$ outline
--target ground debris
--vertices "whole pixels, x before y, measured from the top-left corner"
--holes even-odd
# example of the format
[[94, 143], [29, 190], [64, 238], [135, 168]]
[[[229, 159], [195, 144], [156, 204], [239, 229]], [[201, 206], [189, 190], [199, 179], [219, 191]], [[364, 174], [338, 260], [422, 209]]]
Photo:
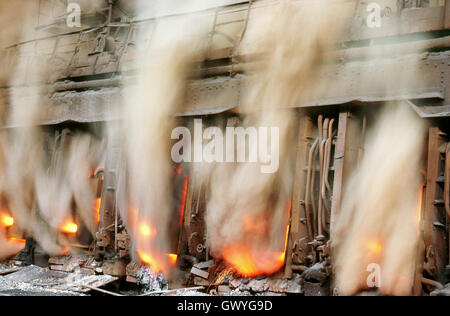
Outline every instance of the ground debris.
[[229, 284], [233, 291], [235, 295], [237, 290], [244, 292], [248, 291], [254, 293], [256, 295], [266, 293], [280, 293], [299, 294], [303, 293], [301, 282], [300, 275], [294, 273], [294, 277], [290, 280], [273, 277], [260, 277], [251, 279], [243, 278], [230, 278]]
[[190, 273], [192, 274], [200, 277], [207, 280], [209, 277], [209, 272], [205, 271], [202, 270], [193, 266], [191, 269]]
[[118, 280], [118, 278], [107, 275], [91, 275], [79, 272], [69, 273], [66, 272], [56, 271], [31, 265], [23, 268], [17, 272], [11, 273], [5, 276], [0, 276], [0, 293], [10, 295], [24, 295], [28, 296], [35, 295], [51, 296], [70, 295], [78, 295], [90, 292], [92, 288], [97, 288]]
[[0, 276], [2, 276], [19, 271], [23, 268], [22, 267], [13, 265], [14, 264], [8, 264], [0, 263]]
[[194, 264], [194, 267], [198, 269], [207, 269], [214, 266], [215, 265], [215, 261], [214, 260], [211, 260], [207, 261]]
[[305, 270], [301, 275], [301, 276], [305, 281], [309, 281], [313, 283], [320, 283], [321, 285], [325, 284], [328, 280], [328, 277], [326, 273], [326, 264], [323, 262], [319, 263], [317, 263], [311, 267]]
[[50, 269], [52, 270], [68, 272], [73, 272], [83, 267], [88, 267], [92, 262], [93, 257], [88, 255], [79, 254], [77, 255], [73, 255], [58, 257], [53, 257], [49, 259]]
[[34, 266], [28, 266], [16, 272], [9, 274], [6, 276], [0, 276], [0, 293], [4, 295], [19, 296], [80, 296], [81, 294], [72, 291], [55, 289], [50, 281], [60, 278], [62, 277], [59, 275], [52, 275], [52, 271]]
[[150, 267], [144, 265], [140, 267], [136, 274], [136, 281], [137, 285], [141, 285], [145, 292], [165, 291], [169, 289], [168, 281], [164, 277], [163, 273], [153, 272]]
[[441, 289], [437, 289], [431, 292], [430, 295], [431, 296], [450, 296], [450, 283], [448, 283]]

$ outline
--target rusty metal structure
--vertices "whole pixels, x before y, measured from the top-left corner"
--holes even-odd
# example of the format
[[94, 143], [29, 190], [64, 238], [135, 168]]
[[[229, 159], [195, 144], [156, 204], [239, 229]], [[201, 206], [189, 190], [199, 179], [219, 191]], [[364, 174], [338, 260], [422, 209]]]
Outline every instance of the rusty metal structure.
[[[333, 232], [333, 221], [339, 211], [344, 185], [364, 154], [365, 131], [371, 123], [367, 110], [376, 112], [379, 105], [389, 102], [406, 102], [423, 119], [430, 123], [425, 159], [426, 163], [423, 207], [420, 258], [413, 294], [428, 294], [446, 282], [450, 269], [449, 227], [450, 215], [450, 0], [377, 0], [382, 9], [381, 27], [371, 28], [366, 25], [367, 2], [348, 0], [331, 0], [352, 7], [352, 14], [343, 18], [348, 20], [345, 41], [328, 53], [328, 58], [339, 61], [325, 67], [318, 80], [332, 83], [327, 91], [312, 91], [308, 100], [295, 105], [298, 123], [295, 179], [293, 183], [289, 233], [282, 279], [295, 280], [302, 274], [302, 289], [291, 293], [333, 295], [330, 239]], [[39, 5], [37, 29], [46, 36], [6, 47], [5, 54], [12, 72], [20, 54], [24, 54], [31, 70], [35, 59], [46, 60], [50, 75], [43, 83], [49, 92], [41, 106], [46, 109], [40, 123], [50, 129], [49, 138], [59, 148], [70, 135], [70, 129], [79, 129], [88, 124], [100, 125], [117, 120], [114, 109], [121, 106], [120, 100], [124, 97], [121, 88], [124, 80], [132, 80], [135, 61], [134, 42], [141, 26], [154, 23], [156, 16], [140, 19], [133, 9], [133, 1], [106, 0], [97, 11], [83, 12], [81, 28], [68, 28], [65, 23], [67, 1], [37, 0]], [[184, 113], [176, 113], [179, 119], [208, 116], [235, 117], [234, 109], [240, 105], [240, 94], [251, 60], [246, 56], [237, 56], [235, 47], [241, 39], [231, 37], [230, 29], [239, 28], [244, 36], [248, 20], [262, 7], [272, 5], [270, 0], [251, 1], [225, 0], [222, 6], [206, 9], [214, 17], [210, 33], [210, 45], [205, 61], [200, 61], [189, 82]], [[125, 277], [128, 282], [136, 282], [140, 263], [129, 260], [129, 252], [133, 251], [130, 236], [120, 220], [118, 199], [122, 156], [118, 144], [120, 134], [104, 140], [107, 154], [105, 165], [92, 178], [101, 198], [99, 227], [94, 237], [96, 260], [108, 262], [102, 272], [117, 277]], [[204, 217], [206, 210], [205, 191], [202, 185], [193, 185], [188, 169], [180, 167], [175, 177], [178, 201], [177, 208], [183, 208], [182, 228], [178, 233], [176, 249], [181, 265], [192, 269], [191, 285], [207, 286], [216, 279], [220, 266], [214, 263], [205, 244]], [[416, 80], [406, 86], [399, 76], [400, 70], [420, 68], [419, 73], [410, 73]], [[4, 121], [3, 128], [15, 128], [21, 123]], [[8, 96], [11, 87], [1, 87], [0, 94]], [[370, 58], [364, 58], [370, 49]], [[385, 80], [379, 82], [380, 73]]]

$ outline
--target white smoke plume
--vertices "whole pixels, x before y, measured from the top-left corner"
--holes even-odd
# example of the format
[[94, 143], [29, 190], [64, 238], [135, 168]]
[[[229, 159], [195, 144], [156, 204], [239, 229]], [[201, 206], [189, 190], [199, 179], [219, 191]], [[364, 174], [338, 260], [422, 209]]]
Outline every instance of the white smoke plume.
[[336, 285], [340, 294], [351, 295], [365, 289], [369, 289], [367, 281], [369, 277], [368, 266], [373, 263], [378, 264], [381, 274], [377, 281], [382, 294], [397, 295], [410, 295], [418, 253], [419, 221], [418, 207], [419, 191], [421, 180], [421, 155], [426, 131], [424, 123], [409, 109], [403, 106], [391, 105], [385, 109], [367, 141], [365, 154], [360, 167], [354, 173], [349, 181], [344, 193], [341, 209], [337, 219], [335, 236], [332, 242], [335, 247], [333, 261], [336, 274]]
[[[188, 76], [193, 66], [194, 61], [199, 59], [206, 43], [208, 29], [206, 22], [209, 18], [201, 15], [157, 19], [152, 25], [147, 25], [140, 29], [137, 37], [139, 56], [135, 69], [139, 69], [137, 82], [126, 87], [123, 111], [124, 122], [123, 129], [125, 137], [125, 156], [127, 165], [129, 201], [121, 216], [128, 222], [134, 246], [143, 261], [157, 269], [163, 268], [161, 256], [169, 251], [167, 230], [174, 203], [172, 199], [171, 177], [173, 166], [170, 154], [170, 134], [175, 125], [174, 115], [182, 108]], [[156, 14], [155, 8], [146, 1], [137, 3], [141, 13]], [[142, 235], [142, 225], [144, 225], [144, 232]]]
[[[14, 58], [0, 61], [6, 63], [5, 72], [0, 72], [0, 82], [5, 89], [1, 93], [0, 106], [2, 115], [2, 123], [11, 127], [0, 132], [1, 146], [1, 162], [0, 193], [6, 204], [8, 211], [14, 218], [14, 225], [22, 231], [25, 236], [34, 238], [48, 254], [59, 254], [65, 245], [64, 237], [59, 233], [59, 227], [70, 212], [73, 204], [90, 231], [94, 231], [93, 193], [88, 178], [89, 173], [98, 160], [98, 154], [95, 150], [94, 140], [89, 136], [74, 135], [70, 150], [65, 149], [58, 166], [48, 164], [44, 129], [39, 126], [45, 109], [42, 105], [50, 93], [43, 84], [48, 77], [46, 59], [34, 57], [33, 42], [13, 47]], [[37, 1], [0, 1], [1, 10], [0, 23], [2, 30], [0, 34], [0, 44], [2, 48], [13, 43], [18, 43], [29, 39], [30, 34], [35, 35], [34, 30], [37, 14]], [[1, 237], [5, 242], [0, 243], [0, 259], [17, 253], [18, 244], [9, 242], [2, 229]]]
[[315, 75], [322, 64], [324, 51], [329, 48], [340, 34], [342, 27], [336, 18], [341, 10], [323, 1], [310, 2], [306, 5], [302, 5], [295, 1], [282, 1], [277, 5], [271, 6], [251, 16], [246, 35], [239, 52], [245, 55], [254, 52], [264, 52], [259, 65], [250, 76], [243, 97], [242, 112], [244, 116], [244, 126], [271, 127], [279, 127], [279, 146], [280, 168], [278, 172], [271, 174], [262, 174], [258, 164], [239, 164], [217, 165], [209, 175], [210, 194], [208, 198], [207, 215], [207, 241], [214, 256], [223, 258], [244, 274], [272, 273], [277, 271], [284, 263], [283, 251], [292, 183], [293, 183], [292, 152], [295, 147], [295, 113], [285, 108], [297, 104], [308, 97], [308, 90], [315, 82]]

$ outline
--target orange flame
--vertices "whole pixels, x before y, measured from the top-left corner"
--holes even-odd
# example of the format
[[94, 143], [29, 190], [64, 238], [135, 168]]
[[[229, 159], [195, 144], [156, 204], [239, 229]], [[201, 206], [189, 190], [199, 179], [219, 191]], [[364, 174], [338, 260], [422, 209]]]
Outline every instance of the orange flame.
[[[157, 229], [147, 221], [139, 217], [139, 209], [134, 207], [130, 207], [128, 214], [129, 225], [132, 230], [136, 229], [138, 233], [137, 248], [137, 253], [139, 258], [142, 263], [150, 267], [155, 272], [167, 273], [170, 267], [176, 265], [178, 258], [178, 254], [162, 254], [150, 252], [147, 248], [149, 242], [157, 236]], [[186, 174], [184, 179], [181, 202], [179, 209], [179, 227], [182, 227], [183, 216], [186, 202], [186, 198], [188, 186], [188, 177]], [[181, 174], [181, 166], [176, 171], [177, 174]]]
[[[423, 182], [420, 186], [418, 194], [418, 200], [416, 208], [416, 212], [415, 223], [416, 226], [419, 231], [418, 233], [420, 234], [420, 226], [422, 209], [423, 193], [424, 185]], [[372, 240], [368, 240], [365, 244], [365, 248], [373, 255], [378, 255], [382, 253], [383, 247], [382, 243], [379, 240], [375, 239], [370, 239]]]
[[280, 259], [284, 264], [285, 258], [287, 247], [288, 239], [290, 226], [289, 224], [286, 229], [285, 236], [284, 249], [280, 257]]
[[[278, 252], [264, 250], [264, 249], [252, 247], [244, 242], [237, 244], [228, 245], [222, 249], [222, 254], [225, 261], [236, 271], [244, 277], [255, 277], [262, 274], [269, 275], [277, 272], [284, 266], [290, 225], [287, 225], [285, 230], [283, 250]], [[257, 220], [248, 215], [243, 218], [243, 228], [246, 234], [257, 235], [264, 237], [266, 237], [269, 230], [269, 221], [267, 217]], [[289, 215], [291, 205], [289, 200], [286, 208]]]
[[142, 250], [138, 250], [137, 252], [140, 259], [142, 263], [148, 266], [152, 269], [153, 273], [154, 272], [160, 273], [158, 272], [166, 273], [168, 270], [168, 266], [175, 266], [178, 258], [178, 255], [174, 254], [166, 254], [162, 257], [150, 253]]
[[12, 237], [8, 238], [8, 241], [18, 243], [25, 244], [26, 242], [26, 240]]
[[139, 231], [142, 238], [147, 239], [153, 239], [157, 234], [156, 229], [155, 229], [150, 225], [144, 221], [139, 224]]
[[172, 266], [176, 265], [178, 257], [178, 255], [176, 254], [167, 254], [169, 261], [169, 262]]
[[174, 254], [168, 254], [162, 255], [158, 253], [152, 252], [147, 248], [149, 242], [157, 236], [157, 230], [148, 221], [144, 220], [139, 220], [139, 210], [135, 208], [130, 208], [129, 217], [130, 222], [132, 227], [138, 223], [137, 226], [138, 237], [137, 244], [137, 253], [139, 258], [142, 263], [150, 267], [153, 272], [162, 273], [166, 274], [171, 266], [175, 266], [177, 262], [178, 255]]
[[8, 214], [6, 213], [0, 213], [0, 222], [7, 228], [8, 228], [14, 225], [14, 218]]
[[70, 249], [69, 247], [65, 247], [61, 250], [60, 255], [65, 255], [69, 254]]
[[284, 264], [284, 252], [267, 252], [253, 249], [244, 245], [236, 245], [238, 246], [226, 247], [223, 250], [223, 254], [226, 261], [240, 274], [245, 277], [255, 277], [264, 274], [269, 275], [274, 273], [281, 269]]
[[179, 226], [181, 229], [183, 220], [185, 206], [186, 202], [187, 193], [188, 185], [188, 177], [189, 176], [185, 175], [184, 184], [182, 194], [182, 199], [179, 212]]
[[246, 234], [247, 233], [264, 235], [268, 232], [269, 226], [269, 220], [266, 215], [262, 217], [257, 219], [249, 215], [245, 215], [243, 219], [243, 228]]
[[383, 248], [381, 243], [378, 241], [374, 240], [370, 240], [366, 243], [366, 247], [372, 254], [376, 255], [380, 254]]
[[18, 253], [25, 248], [26, 242], [26, 241], [27, 240], [10, 237], [11, 238], [8, 238], [4, 241], [3, 240], [0, 242], [4, 242], [6, 243], [6, 246], [9, 252], [13, 255]]
[[[425, 184], [423, 182], [420, 186], [418, 196], [417, 210], [415, 211], [417, 212], [416, 219], [416, 226], [419, 230], [420, 228], [420, 227], [422, 212], [423, 193]], [[420, 235], [420, 230], [419, 233]]]
[[97, 198], [94, 202], [94, 210], [96, 218], [96, 223], [98, 224], [100, 221], [100, 210], [101, 202], [101, 198]]
[[145, 252], [141, 250], [138, 250], [138, 255], [140, 259], [144, 264], [149, 266], [154, 272], [162, 272], [164, 265], [160, 258], [149, 253]]
[[78, 227], [76, 223], [75, 223], [71, 220], [67, 220], [60, 226], [60, 230], [64, 233], [69, 234], [74, 234], [78, 231]]

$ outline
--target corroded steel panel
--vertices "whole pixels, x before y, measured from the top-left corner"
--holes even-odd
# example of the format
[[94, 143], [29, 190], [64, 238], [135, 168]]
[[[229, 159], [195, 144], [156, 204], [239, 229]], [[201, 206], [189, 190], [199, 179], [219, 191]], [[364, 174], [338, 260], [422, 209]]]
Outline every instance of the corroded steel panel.
[[445, 86], [441, 79], [441, 69], [422, 56], [416, 54], [392, 59], [380, 59], [368, 61], [355, 61], [337, 65], [324, 67], [317, 79], [318, 83], [311, 93], [309, 97], [297, 106], [312, 106], [341, 104], [355, 101], [364, 102], [375, 102], [408, 99], [445, 98]]
[[[449, 107], [450, 101], [446, 93], [446, 88], [450, 81], [449, 55], [445, 52], [436, 54], [409, 55], [396, 58], [381, 58], [368, 61], [354, 61], [324, 66], [315, 79], [317, 83], [309, 92], [302, 101], [296, 104], [288, 104], [280, 106], [297, 108], [336, 105], [354, 102], [379, 102], [408, 99], [413, 100], [422, 100], [419, 110], [423, 111], [425, 117], [436, 116], [446, 116], [450, 114]], [[119, 111], [124, 99], [122, 87], [106, 87], [98, 90], [63, 92], [54, 93], [50, 98], [42, 97], [41, 105], [47, 109], [41, 119], [41, 124], [57, 124], [65, 121], [86, 122], [106, 121], [120, 119]], [[185, 106], [176, 116], [208, 115], [220, 113], [233, 109], [246, 102], [241, 97], [247, 78], [244, 74], [232, 77], [228, 76], [195, 80], [191, 80], [187, 88]], [[15, 122], [7, 122], [6, 126], [12, 127], [19, 125]], [[100, 83], [95, 81], [96, 89]], [[19, 102], [16, 104], [27, 104], [27, 102]]]
[[192, 81], [187, 90], [186, 97], [186, 108], [178, 115], [199, 115], [220, 113], [240, 105], [240, 94], [245, 76], [237, 76], [233, 78], [229, 77], [225, 77], [214, 79], [198, 80]]

